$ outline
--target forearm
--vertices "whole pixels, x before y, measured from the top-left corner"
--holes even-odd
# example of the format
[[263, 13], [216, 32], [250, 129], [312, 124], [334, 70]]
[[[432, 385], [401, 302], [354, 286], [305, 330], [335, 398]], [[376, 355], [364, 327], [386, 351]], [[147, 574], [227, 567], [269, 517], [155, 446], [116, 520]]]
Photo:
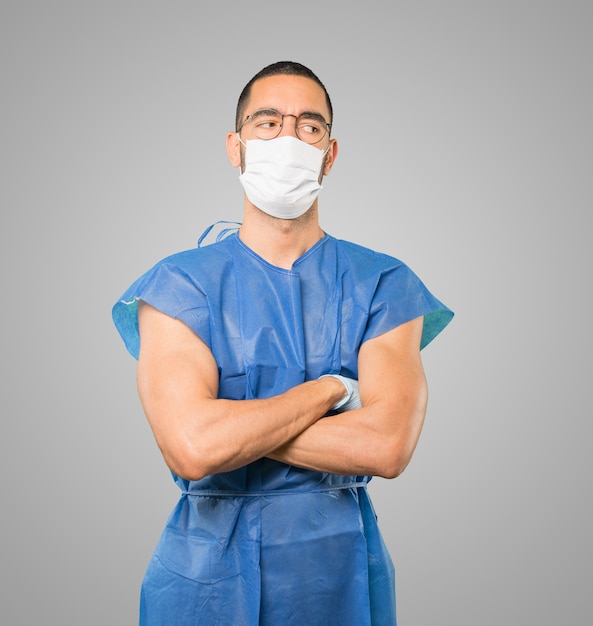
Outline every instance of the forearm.
[[[345, 393], [342, 384], [324, 378], [317, 381], [309, 381], [286, 392], [268, 399], [236, 400], [196, 397], [188, 397], [181, 403], [177, 400], [167, 398], [168, 392], [163, 390], [157, 394], [159, 402], [146, 403], [145, 410], [153, 428], [157, 442], [169, 467], [177, 474], [186, 478], [196, 480], [210, 474], [230, 471], [267, 455], [296, 437], [324, 415]], [[177, 415], [170, 411], [170, 407], [176, 407]]]
[[367, 453], [372, 449], [376, 449], [378, 434], [369, 429], [361, 428], [359, 421], [355, 419], [352, 413], [342, 413], [319, 421], [291, 440], [268, 455], [272, 459], [312, 470], [349, 475], [373, 475], [377, 473], [375, 465], [376, 455]]
[[318, 471], [349, 475], [372, 475], [393, 478], [402, 473], [410, 460], [418, 441], [423, 424], [426, 408], [425, 402], [420, 397], [417, 403], [400, 410], [399, 419], [387, 419], [378, 409], [371, 407], [342, 413], [317, 421], [293, 439], [268, 455], [270, 458], [290, 464]]

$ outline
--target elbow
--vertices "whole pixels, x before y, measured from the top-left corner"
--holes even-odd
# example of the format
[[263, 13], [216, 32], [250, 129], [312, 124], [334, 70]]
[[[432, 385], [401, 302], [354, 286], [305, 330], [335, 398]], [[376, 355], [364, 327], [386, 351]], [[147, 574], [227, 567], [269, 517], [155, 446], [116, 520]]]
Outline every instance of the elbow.
[[403, 448], [399, 442], [393, 442], [390, 444], [384, 444], [380, 453], [375, 456], [374, 460], [375, 462], [374, 475], [387, 479], [393, 479], [399, 477], [404, 471], [410, 462], [412, 454], [411, 452]]
[[197, 481], [211, 475], [231, 471], [245, 464], [242, 459], [237, 448], [224, 444], [219, 437], [212, 437], [205, 433], [198, 437], [193, 431], [177, 433], [167, 441], [163, 441], [159, 446], [165, 462], [171, 471], [176, 475], [186, 480]]
[[161, 452], [164, 460], [169, 469], [177, 476], [183, 479], [191, 481], [198, 481], [215, 472], [215, 470], [207, 455], [193, 448], [185, 446], [179, 446], [172, 450], [161, 448]]
[[208, 470], [203, 466], [193, 461], [186, 459], [173, 458], [167, 455], [162, 455], [168, 467], [176, 476], [189, 481], [198, 481], [205, 477], [209, 474]]
[[191, 465], [175, 464], [167, 463], [170, 470], [178, 477], [190, 481], [198, 481], [206, 477], [210, 472], [200, 467], [193, 464]]
[[396, 460], [385, 464], [378, 468], [375, 475], [387, 479], [393, 479], [399, 477], [403, 473], [407, 466], [409, 462], [400, 462]]
[[418, 395], [414, 404], [410, 410], [403, 415], [407, 415], [406, 419], [401, 420], [399, 427], [379, 437], [375, 447], [379, 452], [376, 456], [377, 472], [378, 476], [389, 479], [396, 478], [402, 474], [410, 463], [419, 439], [423, 424], [426, 411], [427, 401], [426, 384]]
[[408, 463], [392, 463], [380, 468], [376, 475], [383, 478], [388, 479], [393, 479], [399, 477], [407, 467]]

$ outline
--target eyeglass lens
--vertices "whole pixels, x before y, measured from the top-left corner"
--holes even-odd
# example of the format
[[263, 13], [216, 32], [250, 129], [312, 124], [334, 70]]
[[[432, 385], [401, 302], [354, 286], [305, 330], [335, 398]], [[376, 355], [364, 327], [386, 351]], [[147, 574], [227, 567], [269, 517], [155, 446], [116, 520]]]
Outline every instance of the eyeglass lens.
[[268, 140], [277, 137], [280, 133], [282, 129], [285, 117], [293, 118], [295, 121], [295, 131], [299, 139], [309, 144], [315, 144], [322, 140], [326, 134], [328, 125], [322, 117], [312, 113], [303, 113], [295, 119], [293, 115], [283, 115], [274, 110], [258, 110], [249, 116], [251, 132], [259, 139]]

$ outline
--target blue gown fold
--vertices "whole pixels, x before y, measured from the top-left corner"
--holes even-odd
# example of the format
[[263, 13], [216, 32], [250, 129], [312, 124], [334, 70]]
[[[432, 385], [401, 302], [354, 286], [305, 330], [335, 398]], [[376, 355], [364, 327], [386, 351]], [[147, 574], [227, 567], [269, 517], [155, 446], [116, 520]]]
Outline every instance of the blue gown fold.
[[[190, 482], [173, 475], [182, 495], [170, 517], [147, 570], [142, 586], [140, 622], [143, 626], [199, 625], [294, 626], [392, 626], [396, 623], [394, 567], [377, 526], [377, 519], [365, 486], [371, 477], [345, 476], [307, 470], [264, 458], [238, 469]], [[139, 299], [186, 324], [210, 347], [219, 368], [219, 397], [238, 400], [269, 397], [330, 372], [358, 379], [358, 352], [363, 342], [423, 315], [422, 349], [452, 320], [453, 312], [433, 296], [407, 265], [390, 256], [326, 235], [286, 270], [268, 264], [234, 234], [211, 245], [182, 252], [163, 259], [130, 286], [113, 308], [113, 320], [129, 352], [137, 358], [139, 350], [137, 307]]]

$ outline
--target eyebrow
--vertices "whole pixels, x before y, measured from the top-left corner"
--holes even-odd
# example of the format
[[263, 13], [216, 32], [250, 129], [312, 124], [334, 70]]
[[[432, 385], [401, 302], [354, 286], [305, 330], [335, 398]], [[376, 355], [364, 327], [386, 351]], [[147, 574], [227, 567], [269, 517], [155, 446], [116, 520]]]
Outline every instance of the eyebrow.
[[329, 124], [323, 115], [317, 112], [313, 111], [305, 111], [301, 113], [300, 113], [298, 117], [306, 117], [319, 120], [326, 124]]
[[[299, 113], [297, 117], [304, 117], [317, 120], [325, 124], [330, 124], [321, 113], [314, 111], [304, 111]], [[255, 111], [249, 115], [252, 115], [256, 113], [260, 113], [264, 114], [268, 113], [278, 113], [282, 115], [277, 109], [269, 108], [262, 108]], [[250, 116], [248, 115], [245, 120]]]

